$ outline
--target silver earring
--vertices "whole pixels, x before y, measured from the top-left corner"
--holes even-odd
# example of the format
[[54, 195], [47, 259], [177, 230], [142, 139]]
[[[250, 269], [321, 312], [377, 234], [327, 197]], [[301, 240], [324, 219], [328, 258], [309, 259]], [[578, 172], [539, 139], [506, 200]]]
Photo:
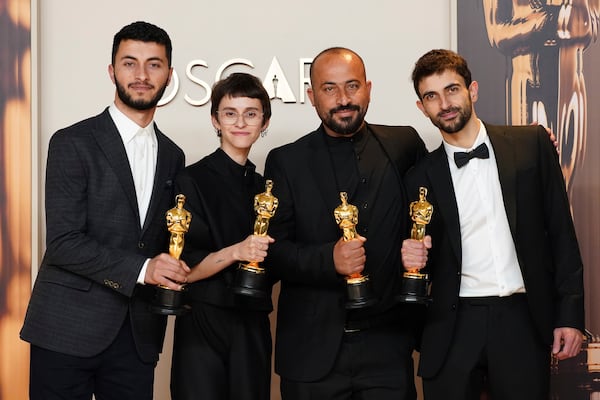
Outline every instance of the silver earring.
[[267, 135], [268, 129], [265, 129], [261, 131], [260, 134], [261, 137], [265, 137]]

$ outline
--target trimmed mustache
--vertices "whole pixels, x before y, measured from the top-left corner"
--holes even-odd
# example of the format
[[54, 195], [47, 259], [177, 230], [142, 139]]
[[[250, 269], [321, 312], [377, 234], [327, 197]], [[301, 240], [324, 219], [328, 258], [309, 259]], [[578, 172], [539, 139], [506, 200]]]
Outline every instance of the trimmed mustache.
[[330, 111], [330, 115], [334, 116], [333, 115], [337, 112], [346, 111], [360, 111], [360, 107], [358, 105], [354, 105], [350, 104], [349, 105], [341, 106], [339, 106], [331, 110]]
[[447, 114], [454, 112], [456, 112], [460, 113], [461, 110], [460, 107], [452, 107], [441, 111], [438, 113], [438, 117], [442, 117]]

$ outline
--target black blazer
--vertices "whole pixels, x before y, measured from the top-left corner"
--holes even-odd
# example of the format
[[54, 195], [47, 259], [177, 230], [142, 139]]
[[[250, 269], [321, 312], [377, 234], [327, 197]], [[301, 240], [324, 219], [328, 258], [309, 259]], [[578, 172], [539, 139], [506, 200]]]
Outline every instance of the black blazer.
[[149, 313], [147, 300], [154, 287], [135, 284], [145, 259], [168, 250], [168, 234], [164, 213], [175, 204], [173, 186], [175, 174], [184, 167], [184, 155], [181, 149], [155, 127], [158, 143], [158, 157], [153, 191], [145, 223], [140, 228], [139, 215], [131, 170], [121, 137], [106, 108], [103, 113], [61, 130], [52, 136], [49, 146], [46, 174], [46, 196], [47, 248], [35, 283], [21, 335], [22, 339], [40, 347], [71, 355], [86, 357], [94, 356], [106, 348], [114, 340], [127, 315], [131, 320], [136, 346], [140, 357], [146, 362], [156, 361], [162, 346], [167, 318]]
[[[273, 193], [279, 200], [279, 207], [270, 224], [269, 233], [277, 241], [269, 247], [268, 266], [282, 281], [278, 305], [275, 357], [275, 369], [281, 376], [298, 381], [310, 381], [322, 378], [330, 371], [340, 348], [346, 316], [345, 303], [345, 285], [343, 279], [336, 273], [333, 262], [333, 247], [342, 234], [333, 217], [333, 211], [340, 203], [329, 153], [321, 136], [325, 134], [322, 127], [292, 143], [272, 150], [266, 160], [265, 177], [274, 181]], [[376, 125], [368, 125], [371, 131], [381, 143], [398, 172], [398, 184], [402, 186], [401, 177], [426, 150], [424, 144], [412, 127], [391, 127]]]
[[[557, 154], [544, 129], [538, 126], [508, 127], [485, 124], [495, 154], [506, 213], [525, 284], [530, 313], [542, 340], [550, 346], [554, 327], [574, 327], [583, 331], [584, 321], [582, 263]], [[410, 201], [418, 199], [418, 187], [423, 186], [428, 188], [427, 200], [435, 207], [432, 219], [425, 231], [432, 236], [433, 243], [427, 267], [431, 274], [433, 303], [429, 306], [422, 341], [419, 374], [426, 378], [434, 376], [442, 365], [451, 344], [458, 304], [461, 273], [461, 239], [458, 212], [446, 153], [442, 144], [407, 174], [405, 178]]]

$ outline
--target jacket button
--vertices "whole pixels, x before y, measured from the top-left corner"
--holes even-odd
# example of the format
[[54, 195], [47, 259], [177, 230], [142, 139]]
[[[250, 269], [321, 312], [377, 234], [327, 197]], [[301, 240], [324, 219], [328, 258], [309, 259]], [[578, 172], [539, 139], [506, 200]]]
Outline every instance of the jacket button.
[[451, 308], [452, 310], [456, 310], [457, 306], [456, 308], [456, 304], [452, 304]]
[[140, 242], [142, 241], [138, 242], [138, 248], [143, 249], [145, 245], [144, 242]]

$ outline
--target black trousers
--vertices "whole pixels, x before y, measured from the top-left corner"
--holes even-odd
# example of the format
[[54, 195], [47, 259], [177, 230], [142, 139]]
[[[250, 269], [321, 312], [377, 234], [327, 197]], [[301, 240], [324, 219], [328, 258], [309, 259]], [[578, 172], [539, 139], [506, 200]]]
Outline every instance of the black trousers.
[[151, 400], [153, 396], [153, 388], [155, 363], [144, 363], [138, 357], [131, 330], [129, 318], [127, 318], [114, 342], [104, 351], [95, 357], [80, 357], [68, 355], [48, 350], [32, 345], [30, 356], [30, 400], [91, 400], [93, 393], [96, 400]]
[[272, 346], [268, 313], [263, 311], [251, 311], [223, 308], [201, 303], [193, 303], [192, 312], [176, 318], [171, 376], [171, 392], [172, 400], [195, 400], [199, 399], [222, 400], [270, 400], [271, 357]]
[[533, 324], [527, 304], [526, 295], [519, 294], [508, 297], [461, 299], [452, 343], [441, 371], [432, 379], [423, 379], [424, 396], [428, 400], [479, 400], [484, 383], [494, 400], [547, 400], [549, 396], [550, 362], [551, 349], [543, 343]]
[[319, 381], [311, 382], [302, 382], [292, 381], [281, 377], [281, 392], [283, 400], [314, 400], [318, 399], [341, 400], [416, 400], [416, 390], [414, 384], [414, 372], [412, 354], [415, 343], [415, 336], [413, 331], [396, 325], [392, 326], [375, 327], [351, 333], [345, 333], [343, 342], [332, 370], [329, 374]]

